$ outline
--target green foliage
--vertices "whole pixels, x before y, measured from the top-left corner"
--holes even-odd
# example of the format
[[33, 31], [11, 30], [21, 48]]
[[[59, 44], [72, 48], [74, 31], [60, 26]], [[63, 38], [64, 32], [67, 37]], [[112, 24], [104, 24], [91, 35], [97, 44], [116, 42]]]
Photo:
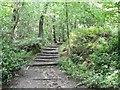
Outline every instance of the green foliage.
[[4, 41], [3, 39], [2, 43], [4, 46], [2, 48], [2, 82], [3, 84], [7, 84], [15, 74], [15, 72], [19, 70], [21, 67], [23, 65], [27, 63], [25, 60], [25, 58], [29, 56], [31, 54], [29, 53], [28, 53], [24, 50], [19, 50], [19, 49], [14, 47], [11, 42], [12, 41]]
[[65, 43], [63, 43], [59, 48], [60, 54], [61, 54], [65, 51], [67, 50], [68, 45]]
[[62, 59], [64, 60], [60, 62], [61, 68], [65, 70], [66, 72], [67, 73], [71, 75], [71, 76], [78, 77], [80, 78], [80, 82], [78, 85], [78, 86], [84, 84], [89, 87], [93, 87], [107, 88], [107, 87], [120, 88], [119, 73], [119, 65], [120, 67], [119, 61], [118, 44], [118, 39], [116, 35], [116, 34], [111, 33], [114, 31], [107, 28], [103, 28], [99, 27], [98, 28], [94, 27], [89, 27], [91, 28], [85, 28], [71, 32], [70, 43], [71, 49], [71, 53], [67, 59]]
[[[0, 70], [0, 74], [3, 74], [0, 77], [2, 84], [8, 84], [8, 83], [19, 69], [24, 65], [28, 63], [27, 58], [31, 56], [32, 55], [30, 49], [29, 52], [25, 49], [28, 49], [32, 46], [40, 43], [41, 45], [41, 41], [40, 40], [35, 38], [33, 30], [30, 31], [32, 32], [28, 33], [27, 33], [30, 29], [32, 26], [30, 28], [29, 25], [31, 25], [27, 23], [29, 23], [29, 20], [34, 20], [32, 19], [28, 19], [32, 16], [27, 16], [24, 11], [24, 9], [28, 10], [27, 4], [26, 2], [24, 7], [21, 7], [21, 5], [22, 3], [17, 4], [14, 2], [9, 3], [7, 2], [0, 2], [0, 9], [1, 7], [0, 14], [0, 29], [1, 27], [0, 33], [1, 31], [0, 40], [0, 46], [1, 44], [0, 50], [1, 48], [0, 57], [1, 61], [0, 62], [1, 65]], [[15, 8], [20, 8], [19, 11], [19, 19], [18, 24], [15, 30], [16, 31], [13, 31], [13, 27], [14, 23], [13, 18], [13, 9]], [[37, 48], [38, 50], [40, 49], [38, 48]], [[31, 8], [30, 10], [32, 10]], [[29, 13], [28, 11], [27, 13]]]
[[[59, 65], [61, 66], [61, 70], [62, 69], [68, 74], [74, 77], [79, 76], [80, 76], [80, 73], [76, 70], [79, 70], [76, 65], [76, 64], [71, 61], [70, 58], [61, 58], [60, 62], [59, 60]], [[74, 71], [74, 72], [73, 73], [73, 71]]]
[[[84, 58], [85, 59], [87, 59], [89, 54], [93, 53], [95, 50], [99, 50], [102, 46], [107, 45], [107, 42], [110, 38], [111, 34], [109, 29], [106, 29], [101, 27], [92, 27], [88, 28], [84, 28], [77, 30], [73, 32], [71, 32], [70, 40], [71, 52], [72, 54], [76, 54]], [[106, 48], [105, 46], [104, 50]], [[104, 29], [104, 31], [102, 30]]]
[[[119, 81], [117, 81], [118, 74], [119, 62], [117, 59], [119, 55], [118, 50], [118, 43], [117, 39], [118, 33], [117, 34], [118, 12], [117, 7], [119, 7], [118, 3], [110, 2], [75, 2], [67, 3], [68, 7], [68, 23], [66, 20], [66, 7], [65, 3], [47, 3], [49, 2], [44, 3], [24, 2], [0, 2], [0, 29], [1, 27], [0, 43], [4, 47], [0, 48], [2, 51], [0, 53], [3, 60], [0, 63], [3, 67], [0, 69], [3, 73], [3, 83], [7, 83], [12, 77], [15, 73], [14, 71], [18, 70], [20, 67], [26, 63], [25, 59], [29, 54], [28, 50], [33, 52], [37, 50], [39, 51], [42, 46], [53, 44], [53, 24], [55, 27], [55, 31], [56, 37], [59, 42], [64, 41], [68, 42], [60, 47], [60, 53], [64, 54], [64, 53], [69, 51], [69, 41], [67, 38], [67, 24], [70, 31], [70, 49], [71, 51], [68, 59], [61, 63], [62, 67], [70, 74], [75, 77], [81, 77], [84, 83], [85, 83], [89, 86], [93, 86], [97, 85], [99, 87], [119, 87]], [[39, 26], [40, 15], [44, 15], [43, 32], [44, 39], [42, 41], [38, 38]], [[17, 24], [14, 30], [12, 29], [15, 24], [15, 16], [18, 20]], [[18, 10], [18, 15], [15, 15], [14, 14], [13, 10]], [[48, 5], [45, 14], [44, 12], [46, 3], [49, 4]], [[53, 19], [55, 20], [53, 23]]]
[[15, 47], [16, 46], [31, 46], [35, 44], [39, 44], [37, 43], [42, 44], [39, 42], [43, 41], [39, 38], [25, 38], [27, 39], [14, 40]]
[[76, 55], [78, 54], [72, 54], [69, 56], [74, 63], [80, 63], [84, 61], [83, 57], [81, 56]]

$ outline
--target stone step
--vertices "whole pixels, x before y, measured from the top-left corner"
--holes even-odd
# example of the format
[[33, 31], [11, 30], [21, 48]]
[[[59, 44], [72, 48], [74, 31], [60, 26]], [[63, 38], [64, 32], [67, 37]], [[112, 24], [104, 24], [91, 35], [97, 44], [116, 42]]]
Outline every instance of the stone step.
[[50, 56], [59, 56], [59, 54], [48, 54], [42, 53], [38, 53], [37, 56], [47, 56], [45, 57]]
[[59, 57], [57, 56], [36, 56], [35, 60], [36, 59], [55, 59]]
[[58, 48], [54, 48], [46, 47], [47, 48], [42, 48], [42, 50], [53, 51], [54, 50], [58, 50]]
[[58, 65], [58, 62], [35, 62], [30, 66], [47, 66]]
[[34, 61], [41, 62], [54, 62], [58, 60], [56, 59], [34, 59]]
[[43, 49], [42, 53], [47, 54], [58, 54], [58, 51], [57, 50], [51, 51], [44, 51]]
[[50, 46], [46, 46], [48, 47], [51, 48], [57, 48], [61, 45], [54, 45]]
[[61, 80], [61, 78], [33, 78], [33, 80]]

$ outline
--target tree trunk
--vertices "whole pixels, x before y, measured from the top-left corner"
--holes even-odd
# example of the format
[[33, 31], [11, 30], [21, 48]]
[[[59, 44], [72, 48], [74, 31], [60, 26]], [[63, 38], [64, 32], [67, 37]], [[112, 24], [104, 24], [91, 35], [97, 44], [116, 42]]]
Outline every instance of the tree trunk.
[[19, 9], [18, 8], [14, 8], [13, 11], [13, 24], [14, 22], [12, 29], [13, 30], [12, 33], [12, 38], [14, 39], [17, 35], [15, 31], [16, 28], [19, 21], [19, 15], [18, 11]]
[[38, 37], [43, 38], [43, 36], [44, 30], [43, 32], [44, 28], [43, 30], [44, 19], [44, 15], [47, 11], [47, 8], [48, 4], [49, 3], [45, 4], [44, 11], [42, 15], [40, 16], [39, 23], [39, 30]]
[[68, 21], [68, 3], [66, 1], [66, 18], [67, 28], [67, 32], [68, 44], [68, 54], [70, 54], [70, 45], [69, 34], [70, 30], [69, 32]]
[[67, 30], [67, 36], [69, 40], [69, 33], [68, 20], [68, 5], [66, 1], [66, 18]]
[[18, 23], [19, 18], [18, 9], [14, 8], [13, 11], [13, 21], [15, 22], [13, 26], [13, 31], [14, 31]]
[[58, 41], [61, 42], [61, 35], [62, 37], [61, 32], [61, 24], [60, 22], [59, 30]]
[[43, 27], [44, 19], [44, 15], [42, 15], [40, 16], [39, 25], [39, 32], [38, 37], [44, 38], [43, 37]]
[[74, 24], [74, 29], [78, 28], [77, 27], [77, 25], [75, 24], [77, 24], [75, 19]]
[[53, 39], [54, 43], [57, 43], [56, 37], [55, 24], [54, 25], [55, 21], [55, 15], [52, 19], [53, 23]]
[[64, 29], [64, 25], [62, 25], [62, 41], [65, 42], [65, 37], [64, 32], [65, 34]]
[[[12, 36], [13, 34], [12, 38], [15, 38], [16, 37], [16, 33], [15, 30], [18, 24], [19, 20], [19, 11], [21, 8], [14, 8], [13, 11], [13, 21], [14, 23], [12, 29], [13, 29]], [[19, 3], [21, 2], [16, 2], [17, 5], [21, 4]], [[24, 3], [23, 1], [22, 3], [22, 7], [23, 7]]]

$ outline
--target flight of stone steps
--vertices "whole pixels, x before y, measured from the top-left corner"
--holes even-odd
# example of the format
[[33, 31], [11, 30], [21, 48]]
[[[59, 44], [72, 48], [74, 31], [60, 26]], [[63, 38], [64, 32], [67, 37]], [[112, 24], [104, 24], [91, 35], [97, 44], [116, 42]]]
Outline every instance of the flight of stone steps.
[[22, 69], [21, 69], [20, 73], [22, 74], [18, 74], [21, 76], [16, 76], [11, 82], [9, 87], [12, 88], [74, 88], [76, 86], [76, 82], [72, 79], [71, 79], [64, 73], [60, 71], [62, 70], [59, 70], [59, 66], [57, 66], [58, 62], [59, 55], [58, 50], [59, 46], [57, 45], [53, 45], [55, 46], [48, 46], [44, 48], [43, 47], [41, 53], [38, 53], [33, 60], [30, 65], [31, 66], [26, 67]]
[[35, 58], [33, 64], [32, 62], [31, 66], [46, 66], [57, 65], [58, 63], [59, 54], [58, 49], [59, 45], [55, 45], [51, 46], [48, 46], [44, 48], [43, 47], [41, 53], [38, 53]]

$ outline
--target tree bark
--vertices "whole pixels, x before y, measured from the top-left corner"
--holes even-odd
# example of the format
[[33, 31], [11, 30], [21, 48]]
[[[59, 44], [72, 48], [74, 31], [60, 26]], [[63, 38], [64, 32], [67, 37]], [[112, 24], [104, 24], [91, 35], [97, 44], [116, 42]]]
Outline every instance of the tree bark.
[[78, 28], [77, 27], [77, 24], [75, 19], [74, 24], [74, 29]]
[[52, 19], [53, 23], [53, 39], [54, 43], [57, 43], [56, 37], [55, 24], [54, 25], [55, 21], [55, 15]]
[[42, 15], [40, 16], [39, 25], [39, 32], [38, 37], [44, 38], [43, 37], [43, 27], [44, 19], [44, 15]]
[[13, 11], [13, 21], [15, 22], [13, 26], [13, 31], [14, 31], [17, 25], [19, 20], [19, 16], [18, 11], [19, 9], [14, 8]]
[[[13, 29], [13, 33], [12, 31], [13, 35], [12, 38], [15, 38], [16, 34], [15, 35], [15, 30], [18, 24], [19, 20], [19, 10], [22, 8], [14, 8], [13, 11], [13, 21], [14, 23], [12, 29]], [[16, 2], [18, 6], [20, 3], [20, 2]], [[22, 5], [23, 7], [24, 3], [23, 1]]]
[[65, 37], [64, 32], [65, 34], [64, 29], [64, 25], [62, 25], [62, 41], [65, 42]]
[[67, 36], [69, 40], [69, 33], [68, 20], [68, 5], [66, 1], [66, 18], [67, 30]]
[[70, 54], [70, 46], [69, 33], [70, 33], [68, 23], [68, 3], [66, 1], [66, 18], [67, 28], [67, 32], [68, 44], [68, 54]]
[[43, 38], [44, 28], [43, 30], [44, 19], [44, 15], [47, 11], [48, 3], [46, 3], [44, 9], [43, 13], [40, 17], [39, 22], [39, 30], [38, 37], [39, 37]]

